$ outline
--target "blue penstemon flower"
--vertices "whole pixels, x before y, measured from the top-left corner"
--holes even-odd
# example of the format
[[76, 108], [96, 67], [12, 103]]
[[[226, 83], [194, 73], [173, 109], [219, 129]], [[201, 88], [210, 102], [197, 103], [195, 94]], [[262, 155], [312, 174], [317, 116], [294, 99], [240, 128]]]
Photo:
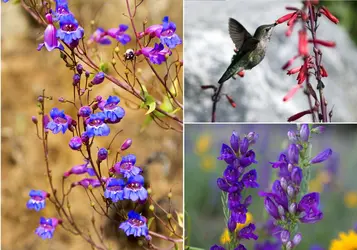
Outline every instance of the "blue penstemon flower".
[[39, 211], [45, 208], [46, 203], [46, 198], [50, 196], [49, 195], [47, 192], [40, 190], [31, 190], [29, 193], [30, 199], [27, 203], [27, 208], [29, 209], [33, 209], [37, 211]]
[[143, 176], [139, 175], [135, 175], [137, 176], [131, 176], [128, 180], [124, 188], [124, 199], [129, 199], [135, 202], [136, 201], [141, 200], [139, 201], [144, 201], [146, 200], [148, 196], [148, 192], [147, 191], [144, 187], [144, 180]]
[[123, 197], [124, 193], [123, 189], [125, 185], [125, 181], [123, 179], [109, 178], [107, 181], [106, 185], [106, 189], [104, 193], [104, 197], [106, 198], [110, 198], [112, 201], [113, 202], [117, 202], [124, 199]]
[[124, 33], [128, 30], [128, 26], [123, 24], [120, 24], [118, 28], [112, 28], [107, 31], [107, 34], [113, 38], [114, 38], [122, 44], [125, 45], [131, 41], [131, 37], [127, 34]]
[[119, 228], [123, 230], [126, 234], [127, 236], [132, 235], [136, 237], [144, 236], [148, 236], [148, 228], [146, 223], [147, 221], [145, 217], [139, 214], [134, 211], [130, 211], [128, 214], [128, 219], [124, 222], [120, 224]]
[[73, 14], [68, 14], [60, 17], [59, 21], [60, 29], [57, 30], [57, 37], [60, 39], [68, 45], [72, 47], [76, 47], [78, 44], [79, 40], [83, 37], [84, 33], [84, 29], [80, 26], [79, 25]]
[[120, 101], [120, 98], [116, 96], [109, 96], [109, 97], [106, 101], [102, 101], [99, 106], [99, 107], [103, 112], [106, 116], [106, 122], [109, 123], [117, 123], [125, 116], [125, 112], [123, 108], [119, 107], [118, 105]]
[[142, 169], [136, 166], [135, 167], [136, 160], [136, 156], [132, 154], [128, 154], [130, 155], [123, 156], [121, 161], [115, 164], [113, 168], [114, 169], [116, 173], [121, 174], [126, 178], [130, 178], [131, 176], [135, 176], [141, 173], [142, 171]]
[[67, 115], [65, 115], [63, 109], [61, 112], [58, 108], [54, 108], [50, 111], [50, 115], [52, 119], [52, 121], [47, 122], [46, 129], [52, 130], [51, 131], [55, 134], [61, 132], [64, 134], [68, 128], [72, 121], [71, 117]]
[[99, 136], [105, 136], [109, 135], [110, 131], [110, 130], [109, 126], [105, 123], [106, 115], [102, 112], [99, 113], [91, 114], [87, 120], [86, 121], [87, 127], [86, 134], [88, 137]]
[[147, 58], [149, 59], [151, 63], [156, 64], [160, 64], [165, 61], [166, 61], [166, 58], [172, 54], [171, 50], [164, 48], [164, 46], [162, 43], [158, 44], [156, 43], [154, 47], [155, 48], [150, 47], [146, 47], [141, 49], [136, 52], [136, 55], [140, 55], [142, 54]]
[[176, 33], [175, 34], [176, 28], [176, 24], [173, 22], [169, 22], [169, 17], [167, 16], [165, 16], [163, 20], [163, 23], [161, 32], [160, 37], [161, 43], [165, 44], [167, 46], [171, 49], [182, 43], [182, 41]]
[[35, 233], [44, 239], [48, 239], [52, 238], [57, 225], [62, 223], [62, 221], [56, 218], [51, 218], [47, 219], [43, 217], [40, 218], [40, 223], [39, 227], [35, 230]]

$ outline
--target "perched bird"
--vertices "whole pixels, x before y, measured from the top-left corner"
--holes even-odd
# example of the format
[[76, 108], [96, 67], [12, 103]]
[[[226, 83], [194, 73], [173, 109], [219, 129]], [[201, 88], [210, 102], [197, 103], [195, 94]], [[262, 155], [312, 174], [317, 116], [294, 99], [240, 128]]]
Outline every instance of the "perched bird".
[[229, 33], [231, 38], [235, 45], [235, 53], [232, 58], [231, 63], [223, 75], [218, 82], [220, 84], [235, 76], [239, 71], [251, 69], [260, 63], [263, 59], [274, 28], [276, 24], [271, 24], [259, 26], [256, 30], [253, 36], [245, 29], [243, 25], [236, 20], [230, 17], [229, 22]]

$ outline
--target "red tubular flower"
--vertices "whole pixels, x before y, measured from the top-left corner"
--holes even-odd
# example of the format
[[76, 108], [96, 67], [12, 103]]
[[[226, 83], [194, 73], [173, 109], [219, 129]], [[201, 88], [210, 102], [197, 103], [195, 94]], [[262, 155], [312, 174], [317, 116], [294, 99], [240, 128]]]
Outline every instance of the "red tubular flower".
[[304, 115], [311, 114], [312, 112], [312, 110], [307, 110], [300, 112], [288, 118], [288, 122], [294, 121], [304, 116]]
[[321, 65], [320, 67], [320, 71], [321, 77], [328, 77], [328, 74], [325, 68]]
[[288, 6], [287, 5], [286, 10], [298, 11], [299, 9], [295, 7]]
[[295, 59], [299, 57], [299, 55], [297, 55], [295, 56], [288, 61], [282, 68], [284, 70], [285, 70], [291, 66]]
[[227, 99], [233, 108], [236, 108], [236, 104], [232, 98], [230, 96], [226, 95], [225, 95]]
[[298, 67], [291, 69], [287, 71], [287, 75], [290, 75], [298, 73], [302, 68], [302, 66], [301, 66], [299, 67]]
[[339, 19], [333, 15], [332, 14], [326, 7], [322, 6], [320, 10], [320, 14], [321, 13], [324, 15], [330, 20], [336, 24], [339, 23]]
[[306, 72], [305, 72], [307, 69], [307, 67], [306, 60], [303, 65], [303, 67], [302, 65], [299, 73], [297, 77], [298, 83], [298, 85], [300, 85], [305, 81], [306, 77]]
[[296, 11], [295, 13], [293, 13], [292, 17], [290, 19], [287, 24], [289, 26], [293, 25], [295, 22], [298, 16]]
[[241, 71], [237, 73], [238, 76], [243, 77], [244, 77], [245, 74], [244, 71]]
[[303, 56], [307, 56], [308, 54], [308, 50], [307, 35], [306, 31], [302, 30], [300, 30], [299, 33], [299, 54]]
[[309, 39], [308, 42], [310, 43], [314, 43], [322, 45], [328, 47], [335, 47], [336, 45], [336, 43], [332, 41], [327, 41], [316, 39]]
[[287, 14], [281, 17], [277, 20], [276, 21], [275, 23], [278, 24], [284, 23], [285, 22], [292, 18], [295, 14], [296, 16], [296, 12], [292, 12], [292, 13]]
[[295, 85], [285, 96], [284, 95], [283, 102], [285, 102], [289, 100], [295, 95], [298, 90], [298, 89], [302, 88], [302, 85]]

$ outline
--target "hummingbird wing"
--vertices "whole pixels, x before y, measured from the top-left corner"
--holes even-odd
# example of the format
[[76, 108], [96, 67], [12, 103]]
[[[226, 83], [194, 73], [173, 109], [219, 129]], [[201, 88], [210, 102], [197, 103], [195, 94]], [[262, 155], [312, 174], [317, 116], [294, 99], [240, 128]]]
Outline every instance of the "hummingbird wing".
[[240, 50], [245, 40], [249, 39], [247, 38], [252, 38], [252, 35], [246, 30], [242, 24], [241, 24], [236, 20], [232, 18], [229, 18], [229, 33], [232, 40], [235, 45], [237, 50]]

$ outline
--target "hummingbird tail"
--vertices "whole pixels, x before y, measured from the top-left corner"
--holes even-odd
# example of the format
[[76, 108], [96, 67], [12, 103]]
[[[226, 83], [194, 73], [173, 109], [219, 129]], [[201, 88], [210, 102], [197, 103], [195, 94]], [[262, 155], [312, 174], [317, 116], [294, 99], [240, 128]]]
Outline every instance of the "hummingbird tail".
[[233, 75], [240, 71], [240, 70], [238, 71], [230, 67], [229, 67], [219, 80], [218, 83], [221, 84], [222, 84], [233, 76], [235, 76]]

